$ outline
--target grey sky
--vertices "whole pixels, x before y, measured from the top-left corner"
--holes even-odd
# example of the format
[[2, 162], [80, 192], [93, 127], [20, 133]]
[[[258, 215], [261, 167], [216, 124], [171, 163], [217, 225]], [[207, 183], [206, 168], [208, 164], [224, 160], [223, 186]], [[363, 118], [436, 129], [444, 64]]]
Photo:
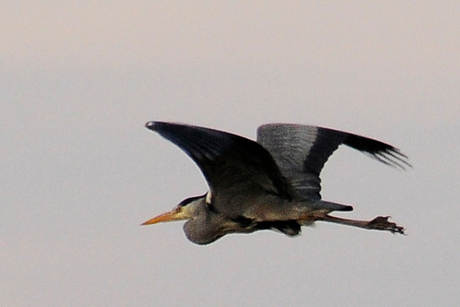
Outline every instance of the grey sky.
[[[0, 261], [0, 306], [369, 306], [453, 306], [460, 301], [459, 231], [460, 125], [460, 4], [456, 1], [251, 1], [141, 1], [121, 2], [106, 1], [76, 2], [69, 1], [3, 2], [0, 14]], [[184, 198], [205, 192], [207, 187], [196, 165], [176, 147], [143, 127], [148, 120], [178, 121], [226, 130], [252, 138], [258, 125], [269, 122], [288, 122], [321, 125], [373, 137], [396, 146], [409, 156], [414, 168], [405, 172], [392, 169], [350, 149], [340, 148], [328, 162], [322, 174], [324, 199], [353, 205], [356, 210], [343, 216], [366, 219], [386, 214], [408, 229], [405, 237], [321, 223], [312, 228], [304, 228], [302, 236], [292, 239], [273, 232], [260, 232], [249, 235], [230, 235], [205, 248], [191, 243], [183, 235], [181, 222], [139, 228], [140, 223], [171, 208]]]

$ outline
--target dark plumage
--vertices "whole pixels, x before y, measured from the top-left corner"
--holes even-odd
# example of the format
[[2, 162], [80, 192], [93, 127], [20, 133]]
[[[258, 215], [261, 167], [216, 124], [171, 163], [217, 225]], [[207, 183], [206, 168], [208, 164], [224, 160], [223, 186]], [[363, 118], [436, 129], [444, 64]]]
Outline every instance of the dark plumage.
[[211, 190], [204, 195], [190, 198], [183, 201], [171, 211], [147, 221], [143, 225], [174, 220], [187, 219], [183, 230], [192, 242], [199, 244], [208, 244], [228, 233], [248, 233], [263, 229], [277, 230], [290, 236], [299, 235], [302, 225], [310, 225], [316, 220], [338, 223], [370, 229], [385, 230], [395, 233], [404, 233], [404, 228], [388, 221], [388, 217], [378, 217], [371, 221], [362, 221], [343, 219], [327, 215], [333, 211], [351, 211], [353, 207], [320, 200], [320, 172], [329, 157], [342, 143], [370, 155], [383, 163], [397, 167], [410, 166], [405, 155], [392, 146], [379, 141], [340, 131], [312, 126], [288, 124], [269, 124], [259, 127], [256, 142], [240, 136], [212, 129], [187, 125], [162, 122], [148, 122], [145, 127], [158, 133], [178, 146], [194, 160], [201, 170]]

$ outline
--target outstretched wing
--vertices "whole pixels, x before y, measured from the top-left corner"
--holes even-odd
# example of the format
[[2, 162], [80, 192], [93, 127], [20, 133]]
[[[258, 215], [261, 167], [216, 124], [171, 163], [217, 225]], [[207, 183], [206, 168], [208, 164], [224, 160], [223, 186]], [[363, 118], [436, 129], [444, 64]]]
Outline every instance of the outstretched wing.
[[320, 127], [303, 125], [289, 124], [267, 124], [258, 128], [257, 136], [257, 140], [273, 157], [284, 176], [290, 179], [297, 193], [307, 199], [320, 199], [321, 181], [319, 177], [321, 171], [328, 158], [337, 149], [339, 145], [344, 144], [358, 150], [369, 154], [374, 158], [385, 164], [397, 167], [403, 168], [411, 165], [406, 161], [407, 157], [394, 147], [379, 141], [356, 135], [344, 132]]
[[[180, 124], [161, 122], [148, 122], [145, 127], [158, 133], [178, 146], [194, 160], [201, 170], [208, 183], [213, 199], [225, 195], [226, 199], [237, 198], [241, 201], [235, 203], [245, 204], [245, 197], [257, 196], [257, 193], [265, 193], [274, 194], [282, 198], [291, 199], [294, 193], [292, 187], [284, 177], [270, 154], [259, 144], [246, 138], [225, 132], [202, 127]], [[225, 211], [231, 210], [233, 208], [215, 208]]]

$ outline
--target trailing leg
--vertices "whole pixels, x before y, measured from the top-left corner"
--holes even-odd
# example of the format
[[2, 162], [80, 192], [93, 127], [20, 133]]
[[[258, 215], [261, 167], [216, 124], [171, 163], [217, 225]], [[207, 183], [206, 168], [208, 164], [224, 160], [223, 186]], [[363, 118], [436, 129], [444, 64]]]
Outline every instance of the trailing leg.
[[370, 221], [366, 221], [349, 219], [340, 218], [328, 215], [319, 216], [314, 220], [321, 221], [330, 222], [339, 224], [351, 226], [358, 227], [371, 230], [384, 230], [392, 232], [390, 233], [395, 233], [404, 234], [405, 227], [399, 226], [395, 223], [388, 221], [389, 216], [383, 217], [379, 216], [374, 219]]

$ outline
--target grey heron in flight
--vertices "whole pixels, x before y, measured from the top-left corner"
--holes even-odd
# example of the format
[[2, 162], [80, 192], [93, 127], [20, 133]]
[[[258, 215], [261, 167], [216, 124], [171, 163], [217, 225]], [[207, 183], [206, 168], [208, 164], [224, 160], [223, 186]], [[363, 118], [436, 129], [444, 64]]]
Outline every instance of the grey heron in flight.
[[276, 230], [289, 236], [299, 235], [302, 226], [312, 224], [316, 221], [324, 221], [363, 228], [404, 234], [404, 228], [388, 220], [388, 216], [380, 216], [368, 221], [339, 218], [329, 215], [332, 211], [353, 211], [352, 206], [321, 200], [320, 173], [329, 156], [342, 144], [363, 152], [386, 164], [402, 168], [410, 165], [407, 161], [407, 157], [394, 147], [379, 141], [345, 132], [314, 126], [291, 124], [266, 124], [257, 129], [257, 142], [229, 133], [203, 127], [172, 123], [151, 121], [146, 124], [147, 128], [158, 133], [181, 148], [200, 168], [209, 186], [209, 191], [202, 195], [185, 199], [169, 212], [164, 213], [145, 222], [141, 225], [178, 220], [188, 220], [184, 225], [184, 231], [188, 239], [197, 244], [209, 244], [229, 233], [251, 233], [258, 230], [268, 229]]

